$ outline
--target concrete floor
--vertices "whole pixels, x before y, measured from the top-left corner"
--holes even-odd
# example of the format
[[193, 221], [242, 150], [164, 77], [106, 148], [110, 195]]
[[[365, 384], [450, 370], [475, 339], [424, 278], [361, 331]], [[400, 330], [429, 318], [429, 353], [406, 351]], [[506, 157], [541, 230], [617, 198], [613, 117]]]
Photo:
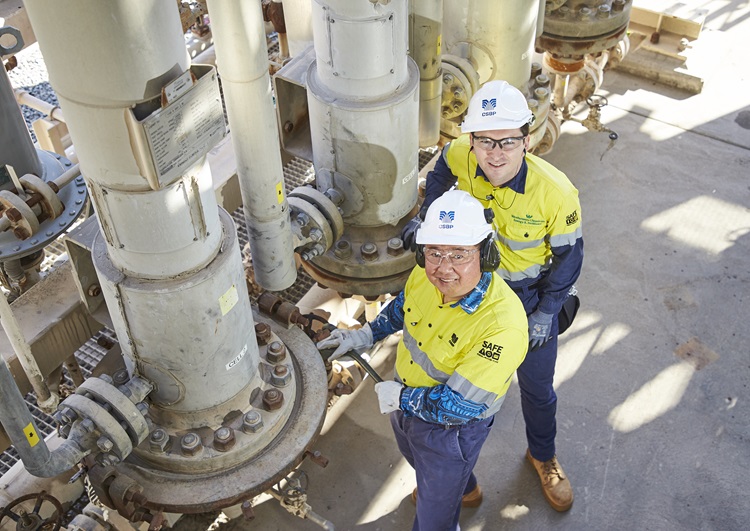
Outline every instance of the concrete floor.
[[[486, 494], [482, 507], [463, 511], [462, 530], [530, 529], [664, 529], [736, 530], [749, 528], [750, 504], [744, 483], [750, 464], [750, 425], [748, 407], [750, 376], [748, 309], [750, 305], [750, 88], [743, 30], [750, 31], [750, 7], [746, 1], [693, 2], [710, 10], [704, 31], [688, 67], [707, 78], [702, 94], [694, 96], [615, 71], [608, 74], [602, 91], [611, 104], [603, 110], [603, 122], [621, 135], [615, 146], [601, 157], [609, 141], [604, 134], [589, 133], [571, 122], [547, 159], [567, 173], [580, 190], [587, 256], [578, 286], [583, 305], [574, 326], [561, 338], [556, 383], [559, 400], [557, 452], [574, 485], [576, 501], [569, 513], [558, 514], [546, 504], [532, 468], [523, 459], [526, 446], [517, 385], [513, 385], [479, 460], [477, 474]], [[332, 410], [316, 448], [331, 460], [327, 469], [304, 463], [309, 479], [309, 502], [315, 512], [332, 521], [338, 530], [409, 530], [415, 511], [408, 497], [415, 484], [413, 472], [398, 453], [387, 418], [380, 415], [369, 378], [353, 395], [341, 399]], [[258, 506], [254, 523], [235, 522], [220, 527], [287, 531], [320, 529], [285, 512], [274, 500]], [[383, 376], [392, 376], [393, 340], [374, 352], [374, 363]]]

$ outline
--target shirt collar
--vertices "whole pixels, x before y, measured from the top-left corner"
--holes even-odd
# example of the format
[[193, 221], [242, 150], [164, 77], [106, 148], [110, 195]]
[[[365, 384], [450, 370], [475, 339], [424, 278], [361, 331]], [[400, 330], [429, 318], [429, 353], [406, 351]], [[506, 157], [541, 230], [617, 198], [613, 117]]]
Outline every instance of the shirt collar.
[[[528, 166], [524, 157], [518, 173], [509, 181], [498, 187], [499, 188], [508, 187], [515, 191], [515, 192], [523, 194], [525, 190], [525, 186]], [[476, 171], [476, 175], [483, 177], [487, 182], [487, 179], [481, 167], [477, 163]]]
[[454, 308], [459, 305], [467, 314], [471, 314], [475, 312], [483, 300], [489, 288], [492, 277], [492, 272], [483, 272], [479, 282], [473, 289], [473, 290], [450, 306]]

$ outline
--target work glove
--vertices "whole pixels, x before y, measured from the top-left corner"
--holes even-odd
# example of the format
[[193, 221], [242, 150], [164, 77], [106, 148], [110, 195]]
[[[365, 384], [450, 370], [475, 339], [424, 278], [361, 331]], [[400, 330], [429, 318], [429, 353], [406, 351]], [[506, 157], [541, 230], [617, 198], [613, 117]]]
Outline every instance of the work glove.
[[375, 384], [374, 388], [378, 396], [380, 411], [383, 414], [387, 414], [400, 409], [400, 400], [403, 387], [400, 383], [393, 381], [384, 381]]
[[328, 338], [320, 341], [316, 345], [319, 350], [326, 349], [335, 348], [334, 352], [329, 356], [328, 360], [332, 361], [339, 358], [351, 350], [366, 350], [373, 346], [374, 341], [371, 329], [369, 324], [365, 324], [361, 329], [353, 330], [349, 330], [335, 329]]
[[552, 322], [554, 316], [537, 310], [530, 315], [528, 319], [529, 325], [529, 349], [532, 350], [541, 347], [549, 338]]
[[405, 249], [415, 252], [417, 248], [416, 237], [416, 232], [422, 221], [421, 215], [418, 215], [407, 222], [407, 224], [402, 228], [401, 237]]

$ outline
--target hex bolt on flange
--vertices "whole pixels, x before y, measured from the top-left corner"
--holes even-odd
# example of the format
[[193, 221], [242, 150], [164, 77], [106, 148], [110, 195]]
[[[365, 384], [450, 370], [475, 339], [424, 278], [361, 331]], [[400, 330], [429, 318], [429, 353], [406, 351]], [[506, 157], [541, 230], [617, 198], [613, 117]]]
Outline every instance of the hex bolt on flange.
[[236, 441], [234, 431], [231, 427], [220, 427], [214, 433], [214, 448], [219, 451], [223, 452], [227, 451], [233, 447]]
[[257, 411], [250, 411], [243, 416], [243, 423], [242, 428], [243, 432], [248, 433], [255, 433], [263, 428], [263, 422], [261, 414]]
[[377, 260], [378, 256], [378, 248], [376, 244], [372, 242], [366, 242], [360, 247], [360, 251], [363, 259], [368, 261], [372, 261]]
[[283, 405], [283, 401], [284, 397], [283, 393], [277, 389], [269, 389], [264, 392], [262, 400], [265, 407], [270, 411], [278, 409]]
[[189, 456], [194, 456], [203, 448], [200, 437], [194, 433], [187, 433], [182, 437], [181, 442], [181, 450], [183, 454]]
[[387, 251], [388, 255], [393, 256], [398, 256], [404, 253], [403, 241], [399, 238], [390, 238], [387, 243]]
[[274, 368], [271, 377], [271, 384], [277, 387], [283, 387], [287, 385], [291, 379], [291, 372], [287, 366], [283, 365], [279, 365]]
[[169, 437], [165, 430], [158, 428], [151, 433], [149, 440], [149, 446], [151, 451], [155, 453], [162, 453], [166, 451], [166, 448], [169, 441]]
[[272, 336], [271, 328], [268, 324], [264, 323], [257, 323], [255, 326], [256, 337], [260, 346], [267, 345], [270, 340]]
[[268, 362], [273, 363], [278, 363], [285, 359], [286, 355], [286, 349], [283, 343], [277, 341], [273, 341], [268, 345], [266, 358]]

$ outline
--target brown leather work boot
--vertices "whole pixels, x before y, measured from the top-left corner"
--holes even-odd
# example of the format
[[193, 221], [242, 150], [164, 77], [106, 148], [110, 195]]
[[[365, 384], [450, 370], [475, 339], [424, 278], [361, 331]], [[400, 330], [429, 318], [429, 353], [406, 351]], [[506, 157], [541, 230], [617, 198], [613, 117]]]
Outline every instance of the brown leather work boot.
[[[462, 496], [462, 507], [469, 508], [475, 508], [480, 506], [483, 500], [483, 494], [480, 486], [478, 485], [470, 492]], [[412, 503], [416, 505], [417, 497], [417, 488], [415, 488], [411, 495], [411, 499]]]
[[530, 452], [527, 448], [526, 456], [527, 460], [534, 466], [540, 478], [544, 495], [549, 504], [557, 511], [562, 512], [569, 510], [573, 503], [574, 497], [573, 491], [570, 482], [564, 473], [556, 457], [544, 462], [539, 461], [531, 456]]

